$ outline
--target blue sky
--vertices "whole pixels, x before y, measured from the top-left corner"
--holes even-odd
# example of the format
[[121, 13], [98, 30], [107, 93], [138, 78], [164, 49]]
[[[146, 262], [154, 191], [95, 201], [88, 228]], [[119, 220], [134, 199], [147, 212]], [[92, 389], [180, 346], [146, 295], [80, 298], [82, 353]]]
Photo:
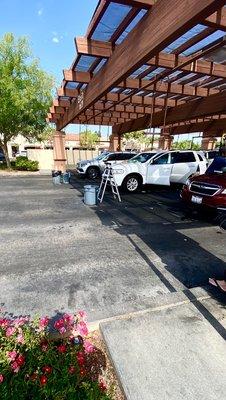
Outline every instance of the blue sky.
[[[32, 46], [34, 56], [39, 58], [41, 67], [55, 77], [57, 86], [60, 86], [63, 77], [62, 70], [70, 67], [75, 56], [74, 36], [83, 36], [86, 32], [87, 28], [97, 4], [99, 0], [44, 0], [40, 1], [32, 0], [0, 0], [1, 11], [0, 38], [7, 32], [11, 32], [17, 36], [27, 36]], [[68, 130], [74, 132], [78, 132], [78, 126], [72, 125]], [[108, 130], [103, 128], [102, 131], [104, 135]], [[98, 130], [98, 127], [90, 127], [94, 130]]]
[[40, 1], [30, 0], [1, 0], [1, 13], [0, 36], [7, 32], [11, 32], [18, 36], [24, 35], [28, 36], [35, 56], [39, 58], [42, 68], [51, 73], [55, 76], [58, 84], [62, 81], [62, 69], [70, 67], [75, 55], [74, 36], [81, 36], [85, 34], [92, 15], [97, 4], [97, 0], [44, 0]]

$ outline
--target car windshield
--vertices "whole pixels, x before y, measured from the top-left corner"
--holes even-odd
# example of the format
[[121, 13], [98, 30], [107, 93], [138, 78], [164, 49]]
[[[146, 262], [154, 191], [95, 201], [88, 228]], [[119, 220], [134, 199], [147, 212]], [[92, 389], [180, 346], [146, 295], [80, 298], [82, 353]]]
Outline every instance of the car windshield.
[[216, 157], [208, 168], [206, 172], [208, 174], [220, 173], [220, 174], [224, 173], [225, 175], [226, 171], [226, 157]]
[[109, 153], [107, 152], [103, 152], [105, 153], [102, 153], [98, 156], [94, 159], [96, 160], [101, 160], [105, 158]]
[[128, 161], [129, 163], [134, 162], [132, 163], [137, 162], [144, 163], [150, 159], [157, 154], [155, 153], [141, 153], [137, 155], [129, 160]]

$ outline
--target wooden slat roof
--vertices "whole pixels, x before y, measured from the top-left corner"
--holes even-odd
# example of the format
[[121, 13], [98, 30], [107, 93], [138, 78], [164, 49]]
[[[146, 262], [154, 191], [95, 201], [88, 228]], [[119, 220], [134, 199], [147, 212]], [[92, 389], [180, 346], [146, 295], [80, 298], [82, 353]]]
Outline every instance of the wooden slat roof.
[[[225, 2], [220, 0], [203, 0], [201, 5], [194, 1], [193, 9], [181, 12], [185, 0], [99, 0], [85, 36], [75, 39], [77, 55], [69, 70], [64, 70], [64, 78], [48, 115], [48, 121], [56, 123], [57, 129], [62, 129], [69, 123], [73, 123], [114, 125], [114, 132], [124, 132], [129, 123], [131, 128], [138, 125], [141, 129], [142, 119], [151, 124], [156, 113], [163, 112], [194, 101], [203, 101], [210, 96], [219, 94], [226, 89], [226, 11]], [[151, 58], [142, 55], [148, 47], [149, 42], [145, 41], [145, 33], [141, 28], [147, 25], [155, 27], [155, 21], [162, 15], [163, 24], [166, 20], [172, 32], [159, 46], [153, 42], [153, 52], [150, 45]], [[117, 53], [118, 63], [122, 65], [120, 78], [120, 67], [117, 73], [117, 78], [111, 82], [112, 64], [117, 68]], [[225, 110], [223, 106], [222, 112], [213, 109], [212, 116], [217, 114], [220, 119]], [[157, 26], [153, 31], [158, 41]], [[141, 125], [132, 123], [139, 118]], [[160, 25], [159, 30], [163, 32], [166, 27]], [[133, 51], [126, 55], [129, 45]], [[201, 116], [204, 122], [209, 114]], [[187, 121], [191, 120], [192, 116], [187, 115]], [[218, 63], [219, 50], [222, 54]], [[186, 21], [183, 26], [179, 19]], [[123, 58], [129, 57], [127, 63]], [[169, 6], [169, 14], [165, 14]], [[170, 26], [175, 23], [175, 29]], [[163, 43], [167, 44], [162, 49]], [[174, 3], [174, 9], [170, 6]]]

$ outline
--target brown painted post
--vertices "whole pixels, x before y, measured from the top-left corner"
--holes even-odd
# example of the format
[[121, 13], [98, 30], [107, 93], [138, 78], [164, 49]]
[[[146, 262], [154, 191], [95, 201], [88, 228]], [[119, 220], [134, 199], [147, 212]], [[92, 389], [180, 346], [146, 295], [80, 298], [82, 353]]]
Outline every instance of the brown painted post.
[[165, 150], [169, 150], [171, 149], [171, 145], [173, 140], [173, 136], [171, 136], [169, 131], [167, 130], [162, 130], [161, 133], [159, 140], [159, 149]]
[[54, 164], [54, 169], [63, 172], [67, 171], [66, 170], [66, 161], [65, 142], [65, 136], [64, 132], [60, 131], [56, 131], [53, 137], [53, 144]]
[[215, 149], [216, 141], [217, 143], [217, 138], [213, 137], [203, 137], [202, 140], [201, 147], [202, 149], [207, 151], [209, 150], [213, 150]]
[[116, 134], [112, 134], [110, 137], [110, 141], [109, 150], [112, 151], [119, 151], [119, 150], [121, 147], [121, 135]]

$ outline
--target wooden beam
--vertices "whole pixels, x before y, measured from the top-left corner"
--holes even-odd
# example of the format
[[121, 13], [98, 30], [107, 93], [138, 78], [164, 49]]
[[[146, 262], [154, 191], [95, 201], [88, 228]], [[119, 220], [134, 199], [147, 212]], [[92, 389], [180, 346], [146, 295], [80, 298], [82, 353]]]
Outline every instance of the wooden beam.
[[[161, 81], [149, 86], [148, 91], [150, 91], [162, 93], [166, 93], [174, 95], [181, 94], [181, 95], [194, 96], [199, 96], [204, 97], [208, 95], [217, 93], [218, 91], [213, 89], [212, 88], [210, 93], [207, 88], [198, 87], [194, 87], [190, 85], [184, 85], [183, 83], [179, 84], [170, 84], [170, 86], [168, 89], [168, 83], [164, 82], [165, 81]], [[117, 87], [127, 89], [138, 89], [142, 90], [143, 87], [147, 85], [148, 81], [149, 80], [142, 79], [144, 80], [127, 78], [127, 79], [117, 85]]]
[[58, 89], [57, 88], [57, 93], [59, 97], [64, 97], [77, 98], [79, 94], [79, 91], [76, 89], [70, 89], [66, 87], [62, 88], [62, 87]]
[[172, 53], [177, 55], [182, 53], [191, 47], [196, 44], [200, 41], [204, 39], [210, 35], [215, 32], [215, 29], [210, 27], [207, 27], [206, 29], [200, 32], [191, 38], [181, 45], [175, 49]]
[[[170, 109], [168, 111], [165, 116], [165, 111], [153, 114], [152, 119], [152, 127], [159, 127], [164, 125], [164, 121], [166, 126], [177, 122], [184, 121], [194, 118], [199, 117], [212, 116], [210, 115], [225, 113], [226, 111], [226, 91], [198, 100], [195, 100]], [[124, 133], [142, 129], [145, 129], [149, 127], [151, 122], [149, 114], [137, 120], [132, 120], [120, 126], [114, 126], [114, 133], [124, 134]]]
[[143, 9], [149, 9], [155, 4], [156, 0], [112, 0], [112, 2], [120, 4], [126, 5]]
[[[124, 102], [129, 104], [138, 105], [142, 105], [140, 106], [147, 105], [152, 106], [153, 101], [152, 97], [143, 96], [139, 96], [133, 95], [129, 99], [127, 95], [115, 93], [108, 93], [102, 98], [106, 101], [111, 101], [116, 103], [120, 102]], [[157, 98], [159, 97], [155, 98], [155, 104], [159, 106], [165, 106], [165, 99], [163, 98]], [[172, 99], [168, 99], [168, 106], [171, 107], [175, 107], [176, 102]]]
[[112, 36], [111, 37], [110, 41], [113, 45], [114, 46], [119, 37], [126, 31], [126, 29], [128, 26], [133, 20], [137, 15], [139, 13], [139, 9], [135, 8], [132, 8], [128, 14], [126, 16], [122, 22], [114, 32]]
[[[202, 97], [211, 94], [217, 93], [217, 90], [213, 90], [209, 91], [207, 88], [187, 86], [183, 83], [184, 84], [171, 84], [168, 91], [168, 84], [163, 81], [160, 81], [155, 84], [151, 85], [148, 89], [148, 91], [154, 91], [162, 93], [167, 93], [175, 95], [179, 94], [191, 96], [200, 96]], [[68, 70], [64, 70], [64, 76], [65, 80], [69, 82], [73, 82], [88, 83], [91, 79], [91, 75], [89, 72], [85, 72]], [[117, 85], [118, 88], [129, 89], [140, 89], [140, 90], [148, 84], [148, 80], [146, 79], [127, 78], [127, 79]]]
[[85, 83], [89, 83], [91, 79], [92, 75], [90, 72], [78, 71], [73, 70], [69, 69], [71, 70], [63, 70], [63, 73], [65, 81], [76, 82]]
[[[182, 71], [192, 73], [198, 73], [202, 75], [207, 75], [215, 77], [226, 77], [226, 66], [222, 64], [214, 64], [211, 62], [202, 60], [198, 60], [194, 62], [180, 68], [178, 68]], [[179, 67], [188, 61], [190, 57], [178, 56], [174, 54], [169, 54], [161, 52], [159, 55], [154, 57], [147, 62], [147, 65], [159, 67], [164, 68], [172, 69], [178, 66]]]
[[58, 106], [66, 108], [68, 108], [70, 105], [71, 104], [69, 100], [54, 99], [53, 102], [53, 106]]
[[184, 8], [184, 3], [180, 0], [158, 0], [154, 6], [148, 11], [145, 18], [140, 21], [132, 31], [128, 34], [126, 38], [115, 50], [105, 66], [93, 77], [86, 90], [82, 104], [73, 103], [58, 125], [57, 129], [61, 130], [83, 111], [94, 103], [134, 71], [153, 57], [168, 45], [190, 29], [202, 19], [207, 17], [214, 12], [220, 7], [224, 5], [224, 0], [204, 0], [200, 1], [194, 0], [190, 0]]
[[212, 27], [215, 29], [226, 31], [226, 9], [225, 7], [221, 7], [223, 8], [220, 8], [215, 12], [207, 18], [205, 19], [204, 24], [208, 26]]
[[185, 125], [186, 124], [175, 127], [171, 127], [170, 131], [172, 135], [176, 135], [185, 133], [202, 132], [215, 132], [222, 129], [226, 131], [226, 119], [213, 119], [213, 120], [196, 123]]
[[108, 58], [111, 56], [112, 52], [112, 45], [110, 42], [106, 42], [93, 40], [88, 40], [87, 37], [76, 37], [75, 40], [75, 44], [77, 52], [80, 55], [88, 55], [96, 57], [104, 57]]
[[[191, 58], [184, 56], [178, 56], [178, 51], [184, 51], [182, 46], [175, 50], [175, 54], [171, 53], [167, 53], [161, 52], [156, 56], [147, 61], [146, 64], [152, 67], [157, 67], [172, 69], [176, 67], [181, 65], [181, 71], [184, 71], [188, 73], [192, 72], [197, 73], [204, 75], [209, 75], [215, 77], [226, 77], [226, 66], [221, 64], [214, 64], [214, 67], [212, 62], [204, 60], [198, 60], [194, 63], [191, 63], [185, 66], [182, 66]], [[89, 55], [95, 51], [95, 43], [97, 42], [86, 38], [79, 38], [82, 40], [86, 41], [87, 45], [83, 49], [83, 54]], [[105, 52], [104, 47], [106, 43], [110, 47], [112, 43], [106, 42], [98, 42], [103, 44], [102, 49], [102, 57], [109, 58], [109, 48]], [[209, 33], [214, 31], [211, 29], [207, 28]], [[197, 36], [191, 39], [191, 44]], [[200, 35], [204, 32], [206, 33], [206, 29], [205, 31], [201, 32]], [[85, 49], [86, 47], [86, 53]]]

